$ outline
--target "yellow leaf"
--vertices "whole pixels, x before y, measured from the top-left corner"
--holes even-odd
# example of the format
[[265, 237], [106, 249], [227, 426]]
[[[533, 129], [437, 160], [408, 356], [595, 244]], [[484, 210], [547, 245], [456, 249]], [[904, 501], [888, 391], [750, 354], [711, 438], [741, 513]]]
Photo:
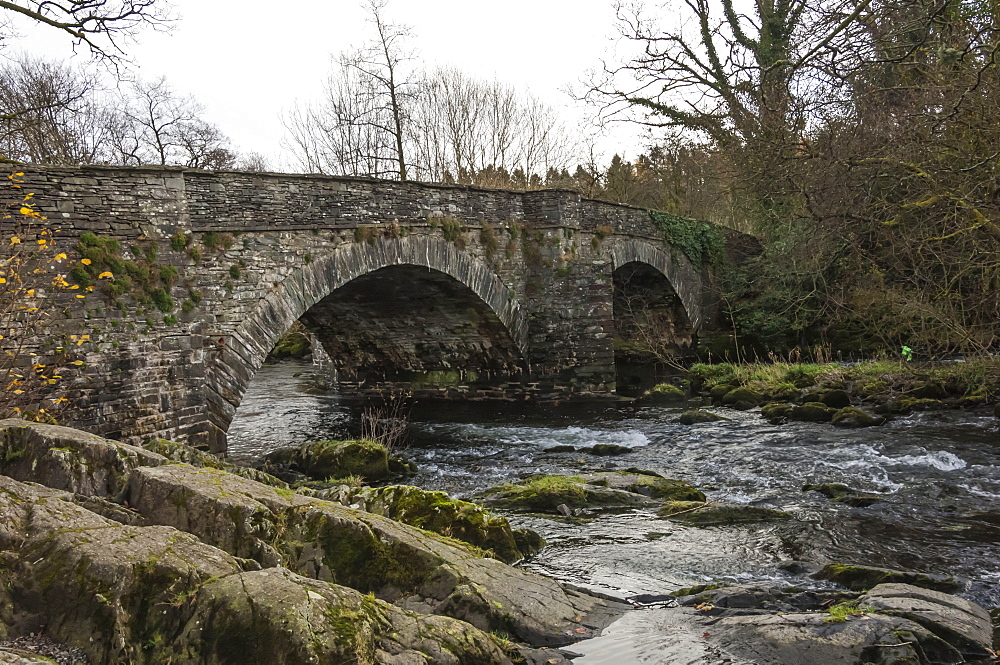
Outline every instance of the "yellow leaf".
[[80, 366], [84, 365], [84, 361], [78, 360], [72, 362], [73, 365]]
[[67, 259], [67, 255], [64, 253], [60, 253], [55, 256], [53, 260], [62, 262], [60, 261]]
[[85, 265], [91, 265], [92, 261], [91, 260], [87, 258], [84, 258], [80, 261]]
[[34, 289], [30, 289], [26, 291], [26, 295], [28, 296], [32, 296], [35, 294], [35, 290]]
[[113, 273], [109, 271], [104, 271], [98, 275], [98, 279], [112, 278], [113, 277]]
[[26, 391], [18, 389], [13, 391], [14, 394], [22, 394]]
[[7, 281], [5, 278], [0, 277], [0, 284], [4, 284], [8, 282]]
[[79, 285], [73, 285], [68, 288], [71, 290], [75, 290], [80, 288]]
[[76, 295], [76, 298], [81, 299], [85, 298], [87, 296], [81, 295]]
[[39, 239], [36, 241], [38, 245], [45, 245], [47, 242], [47, 240], [45, 239]]
[[13, 245], [18, 244], [21, 242], [20, 238], [16, 236], [12, 236], [10, 239], [10, 245]]
[[30, 208], [23, 206], [20, 209], [20, 214], [25, 215], [30, 215], [34, 213], [34, 211]]

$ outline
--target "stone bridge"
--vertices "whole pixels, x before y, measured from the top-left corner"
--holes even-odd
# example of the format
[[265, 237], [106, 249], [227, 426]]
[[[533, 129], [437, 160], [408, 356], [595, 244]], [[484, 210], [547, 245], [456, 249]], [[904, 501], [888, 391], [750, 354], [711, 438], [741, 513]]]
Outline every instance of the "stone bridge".
[[[96, 290], [64, 311], [74, 328], [91, 335], [83, 351], [89, 372], [73, 400], [80, 409], [75, 423], [102, 435], [131, 441], [155, 434], [224, 451], [226, 431], [249, 383], [278, 339], [300, 319], [332, 360], [344, 386], [402, 385], [454, 396], [606, 396], [616, 390], [616, 339], [635, 322], [628, 298], [644, 292], [643, 306], [670, 315], [659, 323], [680, 347], [687, 344], [714, 318], [711, 267], [696, 268], [683, 253], [670, 246], [644, 210], [583, 199], [577, 192], [558, 190], [515, 192], [457, 186], [304, 175], [196, 171], [166, 167], [29, 167], [22, 179], [65, 248], [75, 247], [92, 261], [73, 264], [71, 278]], [[115, 279], [95, 279], [103, 269], [115, 273]]]

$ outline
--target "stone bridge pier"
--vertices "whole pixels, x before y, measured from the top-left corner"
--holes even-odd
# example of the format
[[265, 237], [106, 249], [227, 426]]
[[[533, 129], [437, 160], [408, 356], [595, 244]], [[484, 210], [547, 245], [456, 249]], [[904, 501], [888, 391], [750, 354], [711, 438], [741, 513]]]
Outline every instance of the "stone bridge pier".
[[[279, 337], [300, 320], [331, 358], [344, 385], [362, 389], [390, 385], [466, 397], [531, 396], [552, 397], [607, 396], [616, 391], [616, 337], [635, 323], [623, 322], [627, 294], [645, 293], [643, 304], [669, 313], [668, 329], [678, 347], [690, 343], [715, 315], [711, 267], [698, 267], [668, 243], [644, 210], [583, 199], [575, 192], [559, 190], [524, 192], [320, 176], [201, 171], [162, 167], [24, 167], [24, 188], [32, 191], [64, 251], [90, 260], [69, 265], [69, 280], [96, 287], [85, 299], [67, 304], [63, 324], [91, 335], [81, 351], [87, 364], [86, 376], [74, 383], [75, 424], [102, 435], [132, 441], [158, 435], [224, 452], [228, 427], [248, 385]], [[96, 279], [103, 269], [115, 273], [114, 279]]]

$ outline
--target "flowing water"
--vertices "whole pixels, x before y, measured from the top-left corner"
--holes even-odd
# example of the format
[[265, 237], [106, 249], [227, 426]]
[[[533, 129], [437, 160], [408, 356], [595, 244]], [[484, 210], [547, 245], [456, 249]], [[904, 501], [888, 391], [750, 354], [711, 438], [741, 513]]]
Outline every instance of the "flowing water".
[[[538, 473], [576, 473], [587, 470], [641, 468], [689, 481], [705, 491], [711, 500], [757, 505], [791, 512], [792, 521], [700, 528], [673, 523], [645, 510], [607, 512], [584, 524], [568, 524], [547, 519], [512, 516], [512, 523], [541, 532], [549, 546], [523, 565], [546, 575], [619, 597], [663, 593], [695, 583], [773, 581], [786, 584], [816, 583], [786, 571], [781, 564], [794, 561], [855, 563], [957, 576], [967, 581], [964, 596], [990, 609], [1000, 606], [1000, 423], [988, 409], [915, 414], [876, 428], [842, 431], [827, 424], [797, 423], [772, 427], [758, 413], [713, 409], [730, 420], [687, 427], [673, 422], [682, 409], [605, 403], [547, 406], [439, 403], [415, 408], [411, 415], [412, 445], [405, 455], [421, 468], [410, 483], [465, 498], [493, 485]], [[230, 455], [235, 461], [252, 462], [270, 450], [325, 438], [343, 438], [351, 434], [352, 411], [335, 396], [308, 394], [297, 375], [310, 365], [286, 362], [260, 369], [230, 429]], [[815, 492], [802, 492], [803, 484], [837, 482], [884, 496], [884, 500], [863, 509], [836, 503]], [[630, 448], [627, 454], [609, 458], [580, 453], [551, 453], [545, 449], [561, 444], [580, 448], [608, 442]]]

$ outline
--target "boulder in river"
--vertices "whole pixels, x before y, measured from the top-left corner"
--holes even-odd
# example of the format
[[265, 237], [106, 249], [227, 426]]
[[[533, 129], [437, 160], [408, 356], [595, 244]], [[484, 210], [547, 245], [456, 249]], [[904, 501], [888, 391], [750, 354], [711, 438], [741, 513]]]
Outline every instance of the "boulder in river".
[[763, 400], [761, 394], [756, 390], [746, 387], [738, 387], [726, 393], [722, 399], [722, 404], [740, 410], [748, 410], [760, 405]]
[[306, 443], [294, 448], [278, 450], [265, 456], [265, 469], [270, 465], [287, 467], [317, 480], [357, 476], [367, 481], [383, 480], [390, 475], [387, 448], [381, 443], [367, 439], [341, 441], [325, 440]]
[[565, 505], [572, 509], [622, 507], [641, 505], [656, 505], [656, 501], [648, 496], [626, 490], [613, 488], [601, 483], [589, 484], [583, 476], [537, 475], [517, 482], [498, 485], [481, 493], [477, 498], [488, 505], [518, 511], [557, 514], [559, 505]]
[[840, 409], [832, 416], [832, 423], [835, 427], [848, 428], [859, 428], [875, 426], [885, 422], [885, 418], [876, 418], [857, 408], [848, 406]]
[[714, 413], [708, 411], [697, 409], [699, 410], [691, 410], [683, 412], [678, 419], [679, 424], [690, 425], [713, 422], [724, 420], [724, 418]]
[[835, 563], [830, 563], [813, 575], [816, 579], [829, 580], [855, 591], [866, 591], [880, 584], [899, 583], [946, 593], [953, 593], [961, 590], [964, 586], [953, 577], [906, 571], [902, 571], [883, 568]]
[[671, 383], [660, 383], [644, 393], [639, 399], [640, 403], [651, 404], [668, 404], [683, 401], [687, 399], [687, 394], [685, 390]]
[[660, 516], [676, 521], [699, 526], [708, 526], [736, 524], [772, 520], [779, 520], [790, 519], [790, 515], [782, 511], [766, 508], [737, 504], [728, 504], [710, 503], [702, 501], [669, 501], [657, 512]]
[[834, 501], [855, 507], [866, 507], [885, 500], [881, 495], [864, 493], [853, 489], [846, 485], [838, 483], [825, 483], [816, 485], [808, 484], [802, 487], [803, 491], [816, 491], [826, 496]]
[[657, 474], [636, 469], [627, 471], [599, 472], [574, 476], [547, 475], [535, 476], [518, 482], [501, 485], [488, 489], [481, 494], [481, 499], [492, 506], [528, 512], [557, 513], [561, 504], [571, 509], [623, 507], [646, 505], [654, 506], [665, 500], [704, 500], [704, 494], [693, 486], [683, 481], [665, 478]]

